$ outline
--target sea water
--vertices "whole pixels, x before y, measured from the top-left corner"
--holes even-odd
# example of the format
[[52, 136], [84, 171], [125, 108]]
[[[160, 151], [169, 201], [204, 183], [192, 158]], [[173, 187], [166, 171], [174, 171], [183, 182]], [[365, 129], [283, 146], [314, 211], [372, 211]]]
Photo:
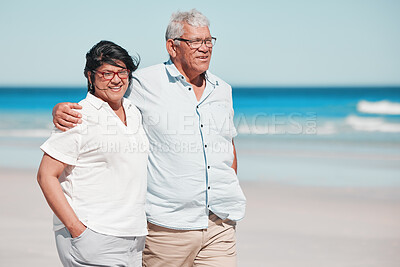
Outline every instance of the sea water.
[[[238, 143], [239, 173], [247, 179], [295, 184], [338, 186], [400, 186], [400, 88], [390, 87], [353, 87], [351, 88], [235, 88], [233, 95], [235, 110], [235, 124], [239, 133], [237, 141], [246, 141]], [[245, 170], [241, 169], [245, 164]]]
[[[239, 162], [239, 178], [243, 180], [258, 180], [299, 184], [324, 185], [376, 185], [389, 186], [400, 185], [400, 87], [363, 87], [335, 88], [331, 87], [317, 88], [270, 88], [233, 87], [233, 104], [235, 112], [234, 120], [238, 135], [235, 139]], [[42, 154], [39, 147], [49, 135], [53, 126], [51, 112], [54, 105], [60, 102], [77, 102], [86, 96], [86, 88], [30, 88], [2, 87], [0, 93], [0, 167], [25, 168], [37, 168]]]

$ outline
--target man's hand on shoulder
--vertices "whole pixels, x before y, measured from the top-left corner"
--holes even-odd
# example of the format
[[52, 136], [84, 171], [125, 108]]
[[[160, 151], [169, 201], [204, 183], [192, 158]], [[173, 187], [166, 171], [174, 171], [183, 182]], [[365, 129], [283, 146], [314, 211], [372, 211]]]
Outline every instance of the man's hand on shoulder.
[[53, 117], [53, 122], [56, 128], [60, 129], [58, 130], [66, 131], [71, 128], [75, 127], [77, 124], [82, 123], [81, 119], [82, 115], [78, 112], [72, 109], [83, 109], [81, 108], [83, 107], [76, 103], [64, 102], [62, 103], [58, 103], [58, 104], [54, 106], [52, 113]]

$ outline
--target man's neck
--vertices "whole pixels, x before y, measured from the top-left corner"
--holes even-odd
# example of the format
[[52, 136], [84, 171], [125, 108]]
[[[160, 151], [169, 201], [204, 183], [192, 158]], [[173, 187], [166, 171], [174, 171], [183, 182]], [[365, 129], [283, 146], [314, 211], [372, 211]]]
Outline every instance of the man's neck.
[[205, 73], [202, 74], [198, 76], [200, 78], [199, 81], [198, 85], [196, 84], [191, 83], [193, 87], [194, 92], [198, 101], [200, 101], [201, 98], [205, 89], [206, 85]]
[[200, 100], [203, 93], [205, 89], [206, 84], [205, 73], [193, 73], [185, 72], [182, 67], [178, 64], [176, 64], [173, 62], [178, 71], [183, 75], [188, 83], [192, 85], [193, 89], [194, 92], [198, 101]]
[[198, 87], [202, 87], [205, 83], [204, 84], [205, 78], [205, 77], [204, 73], [200, 73], [202, 74], [190, 77], [184, 75], [188, 83], [189, 83], [194, 86]]
[[204, 79], [204, 73], [197, 73], [199, 72], [194, 73], [190, 71], [187, 70], [185, 71], [181, 64], [178, 64], [172, 60], [172, 61], [174, 65], [177, 69], [185, 78], [187, 82], [194, 86], [200, 87], [203, 85]]

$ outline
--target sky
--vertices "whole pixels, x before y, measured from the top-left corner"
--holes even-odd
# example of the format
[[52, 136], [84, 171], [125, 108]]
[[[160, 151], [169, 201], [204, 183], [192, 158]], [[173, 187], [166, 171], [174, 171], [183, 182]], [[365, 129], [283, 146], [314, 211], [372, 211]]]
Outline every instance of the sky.
[[0, 86], [85, 86], [86, 82], [83, 73], [86, 52], [99, 40], [110, 40], [127, 49], [131, 55], [139, 54], [141, 58], [140, 68], [163, 62], [168, 59], [164, 36], [166, 27], [173, 12], [197, 9], [209, 18], [211, 34], [218, 38], [213, 53], [210, 71], [234, 86], [400, 86], [400, 0], [295, 0], [257, 1], [215, 0], [191, 1], [187, 0], [151, 1], [135, 1], [71, 0], [67, 1], [45, 0], [16, 0], [10, 1], [0, 0], [0, 48], [2, 52], [0, 68]]

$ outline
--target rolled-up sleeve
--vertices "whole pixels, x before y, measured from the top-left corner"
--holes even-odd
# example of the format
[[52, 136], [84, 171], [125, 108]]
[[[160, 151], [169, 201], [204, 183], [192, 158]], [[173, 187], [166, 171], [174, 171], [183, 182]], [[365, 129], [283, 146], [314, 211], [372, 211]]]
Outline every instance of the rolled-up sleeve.
[[80, 151], [81, 135], [80, 131], [81, 129], [81, 125], [79, 125], [65, 132], [63, 132], [55, 128], [52, 132], [50, 138], [39, 148], [44, 152], [54, 158], [60, 161], [69, 165], [76, 165], [76, 164]]

